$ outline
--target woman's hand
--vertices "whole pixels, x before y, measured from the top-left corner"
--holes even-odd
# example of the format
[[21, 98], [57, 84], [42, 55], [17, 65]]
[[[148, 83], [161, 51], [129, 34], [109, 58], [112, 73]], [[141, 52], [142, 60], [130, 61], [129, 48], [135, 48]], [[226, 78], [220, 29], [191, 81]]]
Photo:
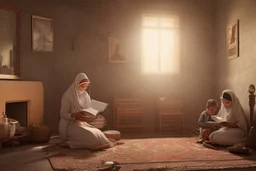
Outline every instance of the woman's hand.
[[224, 127], [229, 127], [229, 123], [227, 122], [221, 122], [220, 125]]
[[90, 122], [94, 120], [94, 118], [86, 116], [81, 112], [75, 112], [77, 113], [73, 113], [72, 112], [71, 117], [76, 119], [77, 120], [81, 121]]
[[221, 122], [220, 125], [225, 127], [232, 128], [237, 128], [239, 127], [235, 124], [226, 122]]
[[71, 113], [71, 117], [76, 119], [77, 118], [81, 117], [83, 114], [81, 112], [77, 112], [75, 113]]
[[93, 121], [94, 120], [96, 119], [91, 117], [90, 117], [82, 115], [83, 116], [78, 117], [76, 120], [88, 122], [88, 123]]

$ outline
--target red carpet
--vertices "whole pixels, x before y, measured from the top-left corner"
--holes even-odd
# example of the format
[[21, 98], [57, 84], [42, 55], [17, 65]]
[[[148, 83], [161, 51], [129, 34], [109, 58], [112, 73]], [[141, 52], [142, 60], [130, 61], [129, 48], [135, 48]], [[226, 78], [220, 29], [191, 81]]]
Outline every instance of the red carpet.
[[123, 144], [104, 151], [95, 152], [91, 152], [87, 150], [72, 150], [63, 148], [56, 145], [46, 148], [45, 151], [50, 155], [49, 160], [52, 166], [56, 170], [64, 169], [68, 170], [77, 169], [83, 169], [88, 170], [99, 167], [104, 161], [116, 161], [121, 164], [121, 170], [143, 170], [151, 168], [170, 168], [182, 170], [202, 169], [217, 168], [215, 169], [226, 168], [233, 168], [240, 167], [244, 168], [249, 167], [256, 167], [256, 154], [252, 154], [248, 156], [240, 156], [229, 153], [224, 149], [216, 150], [208, 149], [197, 143], [195, 138], [152, 138], [148, 139], [132, 139], [122, 140]]

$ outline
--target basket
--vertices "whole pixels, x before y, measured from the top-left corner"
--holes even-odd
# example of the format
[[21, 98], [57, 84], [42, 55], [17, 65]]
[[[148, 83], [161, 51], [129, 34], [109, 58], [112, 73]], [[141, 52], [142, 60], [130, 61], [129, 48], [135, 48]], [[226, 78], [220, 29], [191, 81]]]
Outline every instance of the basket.
[[49, 141], [51, 136], [51, 129], [49, 127], [45, 126], [35, 126], [31, 128], [31, 141], [37, 143], [45, 143]]

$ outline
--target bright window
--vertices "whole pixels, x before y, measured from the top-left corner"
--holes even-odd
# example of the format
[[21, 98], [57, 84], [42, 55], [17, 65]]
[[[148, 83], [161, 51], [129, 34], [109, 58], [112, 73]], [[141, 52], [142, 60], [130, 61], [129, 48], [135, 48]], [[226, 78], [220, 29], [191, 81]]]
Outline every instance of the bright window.
[[166, 16], [162, 17], [151, 15], [144, 15], [142, 19], [142, 63], [143, 73], [175, 73], [179, 72], [179, 21], [177, 17], [172, 17]]

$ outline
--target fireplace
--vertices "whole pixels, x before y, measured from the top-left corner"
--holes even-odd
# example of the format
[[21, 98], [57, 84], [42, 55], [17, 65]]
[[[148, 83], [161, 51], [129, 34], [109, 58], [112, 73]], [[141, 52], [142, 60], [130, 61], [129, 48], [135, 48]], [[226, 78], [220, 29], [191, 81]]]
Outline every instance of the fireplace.
[[27, 110], [28, 105], [26, 104], [29, 102], [25, 101], [23, 102], [14, 102], [6, 103], [5, 107], [5, 111], [8, 118], [11, 118], [16, 120], [19, 121], [20, 126], [26, 126], [24, 127], [28, 126], [27, 121], [27, 112], [28, 108]]
[[[0, 80], [0, 114], [3, 112], [7, 113], [7, 117], [15, 119], [19, 121], [22, 126], [28, 126], [32, 124], [40, 124], [43, 118], [43, 86], [41, 82], [35, 81], [14, 81]], [[0, 117], [2, 117], [1, 114]]]

